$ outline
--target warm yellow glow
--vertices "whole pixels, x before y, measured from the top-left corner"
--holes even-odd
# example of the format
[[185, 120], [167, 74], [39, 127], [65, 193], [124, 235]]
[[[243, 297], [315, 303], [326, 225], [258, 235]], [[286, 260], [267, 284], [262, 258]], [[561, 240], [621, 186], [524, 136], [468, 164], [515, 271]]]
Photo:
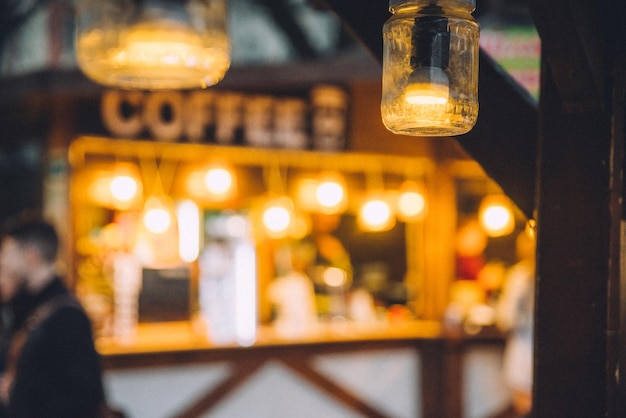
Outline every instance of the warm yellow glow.
[[172, 218], [171, 211], [158, 197], [150, 197], [145, 205], [145, 209], [143, 217], [143, 222], [148, 231], [157, 234], [166, 232], [170, 227], [172, 223]]
[[298, 239], [302, 239], [310, 233], [312, 228], [311, 221], [309, 217], [301, 213], [297, 213], [292, 220], [291, 224], [289, 228], [290, 230], [289, 234], [291, 238]]
[[172, 20], [161, 19], [155, 21], [137, 24], [121, 34], [121, 48], [113, 58], [120, 64], [145, 64], [149, 65], [168, 64], [177, 64], [197, 55], [202, 45], [200, 36], [185, 25]]
[[323, 273], [323, 279], [325, 284], [331, 287], [343, 287], [347, 282], [348, 277], [345, 271], [339, 268], [334, 267], [330, 267], [325, 269]]
[[263, 217], [264, 224], [270, 231], [275, 232], [280, 232], [286, 230], [290, 224], [291, 218], [289, 211], [286, 208], [278, 206], [273, 206], [265, 210]]
[[293, 204], [290, 199], [286, 197], [282, 197], [269, 201], [265, 208], [262, 215], [262, 221], [265, 228], [269, 235], [273, 238], [281, 238], [287, 236], [294, 217], [293, 208]]
[[330, 214], [342, 212], [346, 209], [347, 203], [345, 188], [343, 184], [335, 180], [327, 180], [321, 182], [316, 189], [316, 197], [321, 212]]
[[[382, 29], [383, 46], [381, 114], [385, 127], [395, 134], [430, 137], [446, 137], [467, 133], [476, 123], [479, 108], [478, 101], [479, 25], [472, 16], [473, 2], [455, 1], [452, 7], [440, 7], [440, 2], [421, 1], [409, 2], [394, 1], [390, 10], [394, 15], [387, 20]], [[431, 6], [437, 2], [437, 13]], [[445, 27], [438, 24], [445, 22]]]
[[387, 200], [382, 197], [374, 197], [367, 200], [361, 207], [359, 212], [358, 221], [361, 228], [366, 231], [383, 231], [391, 229], [395, 224], [395, 220], [392, 209]]
[[413, 191], [408, 191], [401, 194], [398, 201], [398, 206], [400, 213], [408, 218], [413, 218], [418, 216], [424, 211], [425, 205], [425, 200], [423, 196], [419, 192]]
[[137, 194], [139, 188], [136, 179], [128, 175], [118, 175], [113, 178], [110, 184], [110, 190], [113, 198], [118, 200], [122, 202], [128, 202], [135, 198]]
[[196, 199], [202, 201], [225, 202], [234, 198], [237, 192], [237, 181], [235, 172], [229, 165], [213, 164], [211, 166], [195, 167], [186, 173], [184, 184], [187, 192]]
[[[121, 16], [108, 16], [108, 20], [100, 16], [104, 13], [99, 9], [89, 9], [96, 6], [81, 5], [77, 9], [77, 23], [76, 53], [79, 66], [89, 77], [102, 84], [130, 88], [153, 89], [174, 89], [212, 86], [220, 81], [230, 66], [230, 46], [225, 27], [225, 6], [204, 6], [200, 1], [187, 6], [181, 1], [172, 19], [167, 17], [170, 11], [160, 6], [148, 11], [134, 12], [139, 16], [134, 23], [123, 26]], [[204, 7], [213, 7], [210, 12]]]
[[488, 239], [485, 232], [478, 221], [473, 219], [464, 222], [459, 228], [456, 239], [456, 251], [459, 256], [468, 257], [476, 256], [483, 253], [488, 243]]
[[108, 208], [119, 210], [127, 210], [140, 205], [142, 197], [142, 186], [137, 167], [132, 164], [122, 163], [116, 163], [103, 168], [90, 171], [87, 189], [87, 196], [91, 203]]
[[298, 207], [303, 210], [313, 212], [319, 210], [319, 204], [318, 200], [316, 196], [319, 183], [318, 179], [306, 178], [298, 181], [297, 193], [297, 197]]
[[321, 183], [317, 188], [316, 193], [317, 199], [322, 207], [328, 208], [332, 208], [341, 203], [344, 197], [344, 191], [341, 185], [336, 182], [329, 181]]
[[234, 178], [232, 172], [225, 168], [212, 168], [207, 171], [204, 177], [204, 183], [211, 196], [218, 200], [222, 200], [231, 196], [234, 185]]
[[417, 183], [413, 181], [407, 181], [403, 183], [397, 202], [397, 214], [400, 220], [407, 222], [413, 222], [422, 220], [424, 218], [426, 211], [426, 200], [423, 191]]
[[193, 201], [187, 200], [180, 202], [177, 206], [177, 219], [179, 238], [179, 257], [185, 262], [191, 263], [197, 259], [199, 255], [200, 245], [200, 211], [197, 205]]
[[146, 227], [150, 232], [157, 233], [162, 233], [166, 231], [169, 227], [171, 223], [171, 217], [168, 211], [164, 208], [152, 208], [145, 213], [144, 218], [144, 223]]
[[428, 83], [414, 83], [408, 85], [405, 90], [405, 101], [412, 105], [447, 105], [449, 94], [449, 89], [447, 85]]
[[485, 197], [481, 203], [479, 210], [479, 218], [481, 225], [489, 236], [495, 237], [508, 235], [513, 232], [515, 225], [515, 220], [511, 204], [504, 195], [494, 195]]
[[111, 180], [109, 174], [108, 173], [104, 174], [97, 174], [93, 181], [89, 185], [87, 190], [87, 194], [91, 202], [100, 205], [105, 206], [109, 206], [111, 203], [110, 198], [111, 194], [110, 189]]
[[181, 262], [180, 254], [179, 237], [180, 230], [177, 227], [177, 216], [174, 204], [168, 196], [164, 195], [153, 195], [147, 199], [139, 218], [139, 223], [133, 246], [133, 253], [144, 266], [164, 266], [176, 264]]

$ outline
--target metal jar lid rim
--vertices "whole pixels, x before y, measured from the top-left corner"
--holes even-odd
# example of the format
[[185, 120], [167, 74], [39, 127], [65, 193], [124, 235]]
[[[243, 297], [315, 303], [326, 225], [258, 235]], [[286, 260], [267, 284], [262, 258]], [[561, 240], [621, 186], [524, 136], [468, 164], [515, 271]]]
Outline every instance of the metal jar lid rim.
[[[391, 8], [404, 3], [427, 3], [429, 0], [389, 0], [389, 7]], [[472, 6], [472, 8], [476, 8], [476, 0], [455, 0], [456, 2], [461, 3], [468, 4]], [[438, 0], [430, 0], [431, 1], [429, 2], [434, 4], [438, 3]]]

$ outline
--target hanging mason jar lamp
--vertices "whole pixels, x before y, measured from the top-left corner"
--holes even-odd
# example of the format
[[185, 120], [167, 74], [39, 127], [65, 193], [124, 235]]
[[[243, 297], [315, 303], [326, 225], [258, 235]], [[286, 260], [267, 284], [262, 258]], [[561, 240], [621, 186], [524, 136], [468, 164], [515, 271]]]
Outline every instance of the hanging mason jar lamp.
[[133, 89], [175, 89], [204, 88], [218, 83], [224, 76], [230, 65], [230, 47], [226, 22], [226, 0], [76, 0], [76, 14], [75, 45], [77, 62], [81, 70], [94, 81], [109, 86]]
[[478, 77], [479, 25], [471, 14], [475, 8], [475, 0], [390, 0], [389, 7], [392, 15], [383, 27], [383, 72], [381, 111], [384, 125], [393, 133], [416, 136], [450, 136], [466, 133], [474, 126], [478, 113]]

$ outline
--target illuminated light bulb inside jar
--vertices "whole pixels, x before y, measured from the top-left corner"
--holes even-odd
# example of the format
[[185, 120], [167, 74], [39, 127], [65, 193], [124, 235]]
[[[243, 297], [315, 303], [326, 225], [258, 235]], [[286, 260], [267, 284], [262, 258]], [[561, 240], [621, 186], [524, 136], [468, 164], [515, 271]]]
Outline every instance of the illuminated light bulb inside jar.
[[[162, 19], [155, 21], [138, 24], [134, 26], [121, 36], [121, 45], [117, 53], [111, 57], [111, 65], [117, 65], [126, 69], [129, 75], [140, 78], [142, 70], [145, 74], [146, 83], [152, 83], [149, 87], [158, 88], [172, 88], [179, 87], [183, 88], [200, 84], [204, 87], [215, 84], [221, 80], [229, 65], [229, 57], [225, 54], [220, 54], [219, 48], [207, 48], [203, 43], [203, 39], [193, 30], [175, 21]], [[176, 76], [176, 70], [181, 74]], [[167, 77], [172, 77], [168, 82]], [[183, 76], [189, 77], [184, 80]], [[198, 80], [203, 80], [201, 84]]]
[[220, 81], [230, 66], [230, 44], [226, 27], [226, 13], [225, 0], [199, 1], [195, 0], [165, 1], [138, 1], [124, 7], [114, 2], [101, 0], [97, 2], [78, 1], [76, 12], [76, 56], [78, 65], [85, 74], [95, 81], [106, 85], [134, 89], [164, 90], [208, 87]]
[[405, 90], [405, 101], [412, 105], [447, 105], [449, 97], [449, 79], [441, 68], [431, 67], [418, 68], [410, 75]]
[[196, 57], [194, 53], [201, 48], [202, 42], [200, 37], [186, 26], [170, 20], [162, 19], [152, 22], [138, 24], [128, 30], [122, 38], [123, 48], [117, 57], [120, 62], [133, 62], [178, 64], [185, 61], [186, 57]]
[[412, 35], [412, 43], [411, 66], [413, 70], [408, 78], [404, 93], [405, 102], [414, 105], [446, 105], [449, 98], [449, 80], [444, 70], [448, 68], [450, 43], [450, 34], [448, 28], [448, 19], [434, 16], [427, 16], [415, 19]]
[[478, 43], [480, 27], [471, 14], [475, 8], [475, 0], [417, 1], [393, 0], [390, 4], [390, 10], [394, 15], [383, 24], [383, 57], [381, 115], [386, 128], [396, 134], [430, 137], [444, 137], [463, 134], [469, 131], [476, 123], [478, 111]]

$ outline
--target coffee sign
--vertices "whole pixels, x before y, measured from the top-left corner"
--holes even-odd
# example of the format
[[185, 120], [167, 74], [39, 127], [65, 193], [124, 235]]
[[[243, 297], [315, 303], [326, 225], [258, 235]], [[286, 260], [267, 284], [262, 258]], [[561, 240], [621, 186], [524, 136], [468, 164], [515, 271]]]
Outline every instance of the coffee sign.
[[185, 92], [176, 91], [152, 92], [108, 90], [102, 95], [101, 110], [103, 123], [112, 136], [124, 138], [139, 138], [146, 134], [158, 141], [173, 142], [212, 143], [226, 145], [245, 145], [249, 146], [334, 151], [344, 149], [346, 145], [348, 100], [345, 91], [335, 86], [322, 85], [312, 88], [308, 99], [297, 97], [279, 97], [208, 90]]

